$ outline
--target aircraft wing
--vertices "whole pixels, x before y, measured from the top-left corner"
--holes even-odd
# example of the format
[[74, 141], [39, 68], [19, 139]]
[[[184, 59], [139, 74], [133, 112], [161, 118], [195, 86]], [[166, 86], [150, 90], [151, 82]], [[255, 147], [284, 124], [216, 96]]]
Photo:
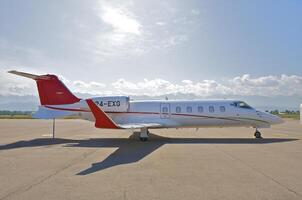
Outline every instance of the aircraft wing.
[[119, 127], [125, 129], [132, 129], [147, 128], [158, 128], [163, 126], [162, 124], [154, 123], [128, 123], [124, 124], [118, 124]]

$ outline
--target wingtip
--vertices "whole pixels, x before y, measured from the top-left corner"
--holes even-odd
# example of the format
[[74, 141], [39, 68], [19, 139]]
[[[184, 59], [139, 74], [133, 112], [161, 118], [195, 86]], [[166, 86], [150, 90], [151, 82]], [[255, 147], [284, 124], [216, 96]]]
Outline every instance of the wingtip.
[[18, 71], [15, 70], [11, 70], [7, 71], [7, 73], [14, 73]]

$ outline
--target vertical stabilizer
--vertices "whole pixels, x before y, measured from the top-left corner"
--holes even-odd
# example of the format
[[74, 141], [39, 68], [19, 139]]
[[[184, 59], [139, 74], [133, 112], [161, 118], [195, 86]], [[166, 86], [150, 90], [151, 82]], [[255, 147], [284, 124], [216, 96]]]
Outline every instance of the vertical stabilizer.
[[30, 78], [36, 81], [40, 99], [41, 105], [53, 105], [72, 104], [80, 101], [80, 99], [70, 92], [68, 88], [59, 80], [57, 76], [49, 74], [45, 75], [37, 75], [11, 70], [13, 71], [9, 71], [9, 73], [21, 76], [28, 78]]

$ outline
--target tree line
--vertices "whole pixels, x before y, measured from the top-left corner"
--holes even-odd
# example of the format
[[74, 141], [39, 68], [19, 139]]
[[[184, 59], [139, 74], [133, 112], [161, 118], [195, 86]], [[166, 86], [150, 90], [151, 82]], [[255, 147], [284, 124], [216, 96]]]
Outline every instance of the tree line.
[[300, 113], [300, 111], [289, 110], [281, 111], [280, 111], [276, 109], [277, 110], [269, 111], [265, 111], [270, 113], [273, 114], [277, 115], [275, 114], [280, 114], [295, 115], [299, 115]]
[[15, 115], [32, 115], [33, 112], [31, 111], [14, 111], [2, 110], [1, 112], [0, 110], [0, 115], [12, 115], [10, 116]]

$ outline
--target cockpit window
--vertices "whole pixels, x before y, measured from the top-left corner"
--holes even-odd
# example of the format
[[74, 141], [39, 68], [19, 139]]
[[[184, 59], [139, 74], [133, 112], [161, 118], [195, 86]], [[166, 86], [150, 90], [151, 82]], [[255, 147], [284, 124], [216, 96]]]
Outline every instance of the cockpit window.
[[252, 109], [253, 108], [244, 102], [239, 102], [239, 107], [242, 108]]
[[246, 109], [251, 109], [253, 108], [244, 102], [240, 101], [237, 102], [233, 102], [233, 103], [229, 105], [233, 106]]

